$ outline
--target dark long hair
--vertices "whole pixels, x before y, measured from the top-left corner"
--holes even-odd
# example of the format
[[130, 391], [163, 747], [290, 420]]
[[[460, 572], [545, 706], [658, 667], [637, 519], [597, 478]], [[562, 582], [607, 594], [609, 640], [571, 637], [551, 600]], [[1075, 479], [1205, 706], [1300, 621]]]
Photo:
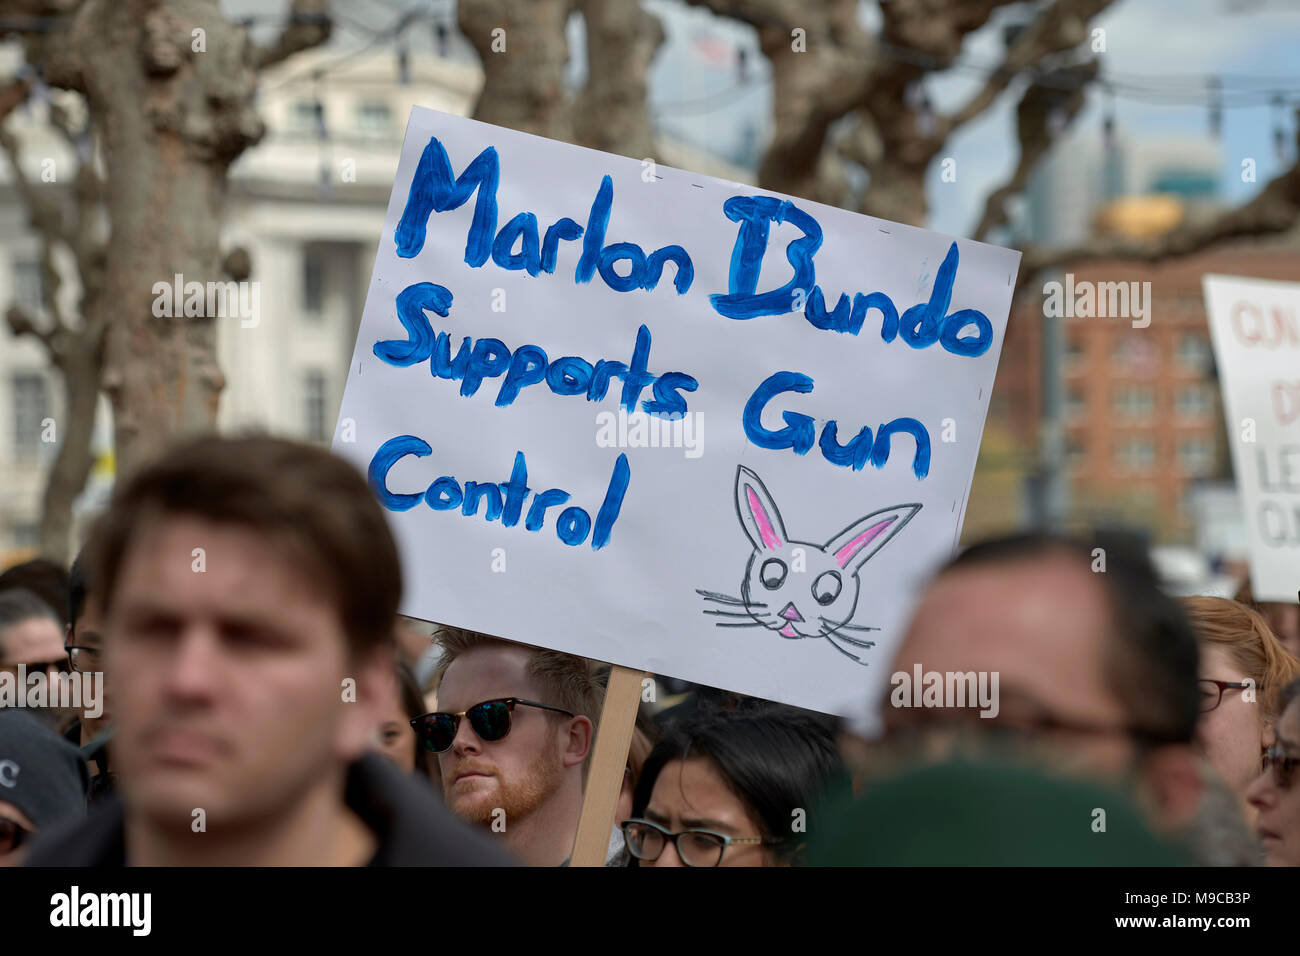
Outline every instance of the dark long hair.
[[[406, 664], [399, 661], [396, 666], [396, 671], [402, 708], [409, 720], [427, 713], [425, 702], [411, 670]], [[428, 752], [421, 746], [418, 735], [413, 745], [415, 749], [415, 772], [430, 781], [435, 779], [431, 771], [431, 763]]]
[[[773, 703], [765, 706], [728, 711], [709, 708], [672, 722], [645, 762], [634, 794], [633, 817], [644, 816], [660, 772], [670, 761], [702, 757], [709, 759], [735, 794], [759, 823], [761, 836], [782, 840], [772, 848], [779, 862], [798, 863], [806, 830], [811, 828], [814, 811], [827, 791], [843, 782], [843, 770], [831, 719]], [[797, 810], [802, 810], [803, 827], [796, 827]]]

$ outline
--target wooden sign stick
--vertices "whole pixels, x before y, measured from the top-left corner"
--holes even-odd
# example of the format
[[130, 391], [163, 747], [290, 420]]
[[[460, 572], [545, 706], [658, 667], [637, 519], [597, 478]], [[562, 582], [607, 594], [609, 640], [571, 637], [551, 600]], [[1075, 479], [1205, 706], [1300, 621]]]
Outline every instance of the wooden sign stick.
[[627, 761], [642, 689], [643, 672], [612, 664], [596, 737], [570, 866], [604, 866]]

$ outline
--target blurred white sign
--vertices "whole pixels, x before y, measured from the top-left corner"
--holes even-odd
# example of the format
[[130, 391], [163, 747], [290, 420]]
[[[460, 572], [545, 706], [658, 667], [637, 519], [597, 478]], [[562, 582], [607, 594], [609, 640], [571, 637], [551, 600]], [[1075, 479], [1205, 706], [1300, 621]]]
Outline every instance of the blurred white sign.
[[1227, 433], [1250, 542], [1252, 593], [1257, 600], [1295, 602], [1300, 584], [1300, 284], [1213, 275], [1204, 276], [1205, 295], [1224, 399]]

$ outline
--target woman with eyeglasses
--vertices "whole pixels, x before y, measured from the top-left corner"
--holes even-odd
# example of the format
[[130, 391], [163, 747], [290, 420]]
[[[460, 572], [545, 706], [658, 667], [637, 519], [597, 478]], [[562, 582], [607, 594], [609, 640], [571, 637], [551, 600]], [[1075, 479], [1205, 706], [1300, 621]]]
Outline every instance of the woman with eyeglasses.
[[1258, 813], [1256, 831], [1262, 842], [1267, 864], [1271, 866], [1300, 866], [1300, 679], [1286, 686], [1278, 698], [1282, 713], [1276, 725], [1273, 743], [1265, 753], [1263, 771], [1247, 790], [1247, 797], [1251, 805]]
[[1192, 597], [1181, 600], [1197, 634], [1200, 647], [1200, 690], [1201, 712], [1197, 727], [1197, 744], [1211, 765], [1238, 797], [1246, 820], [1253, 826], [1257, 811], [1247, 802], [1246, 793], [1260, 773], [1264, 753], [1273, 741], [1273, 727], [1279, 716], [1279, 692], [1300, 675], [1300, 663], [1285, 650], [1258, 611], [1238, 602], [1217, 597]]
[[789, 865], [799, 861], [810, 817], [826, 789], [841, 778], [841, 766], [835, 740], [827, 721], [789, 708], [775, 706], [731, 711], [708, 711], [673, 722], [644, 764], [633, 803], [633, 816], [621, 824], [632, 866], [760, 866]]

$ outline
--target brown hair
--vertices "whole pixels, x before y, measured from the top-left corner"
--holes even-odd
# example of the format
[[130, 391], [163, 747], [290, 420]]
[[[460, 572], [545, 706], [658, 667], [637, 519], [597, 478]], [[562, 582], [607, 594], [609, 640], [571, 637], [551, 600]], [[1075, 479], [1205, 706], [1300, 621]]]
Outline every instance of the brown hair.
[[1196, 596], [1180, 599], [1202, 645], [1212, 644], [1223, 647], [1235, 666], [1255, 682], [1265, 722], [1271, 723], [1279, 717], [1279, 694], [1284, 687], [1300, 676], [1300, 663], [1286, 651], [1259, 612], [1239, 602], [1219, 597]]
[[107, 612], [129, 548], [150, 523], [164, 516], [187, 515], [215, 523], [238, 525], [285, 545], [303, 569], [303, 575], [335, 604], [354, 657], [391, 641], [402, 586], [399, 556], [381, 510], [360, 473], [350, 463], [318, 447], [259, 435], [235, 438], [205, 437], [178, 445], [118, 486], [87, 547], [91, 575]]
[[507, 648], [521, 647], [533, 651], [526, 666], [526, 676], [541, 689], [543, 698], [540, 702], [563, 708], [577, 715], [588, 717], [594, 725], [598, 725], [607, 681], [607, 665], [563, 652], [532, 647], [459, 628], [441, 626], [432, 637], [443, 652], [433, 673], [433, 688], [437, 690], [452, 662], [458, 657], [472, 649], [487, 646]]

